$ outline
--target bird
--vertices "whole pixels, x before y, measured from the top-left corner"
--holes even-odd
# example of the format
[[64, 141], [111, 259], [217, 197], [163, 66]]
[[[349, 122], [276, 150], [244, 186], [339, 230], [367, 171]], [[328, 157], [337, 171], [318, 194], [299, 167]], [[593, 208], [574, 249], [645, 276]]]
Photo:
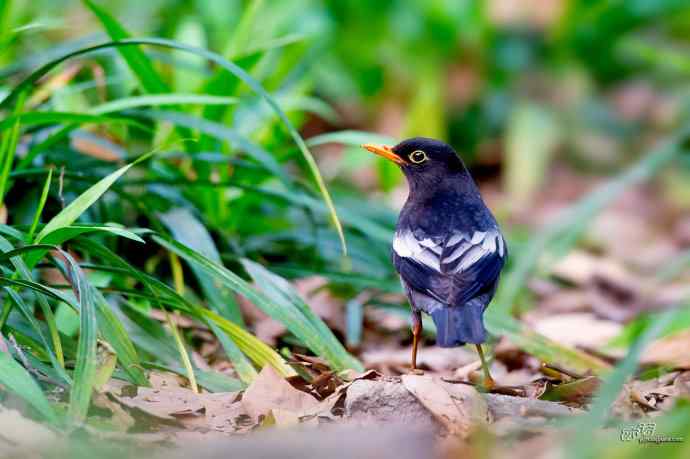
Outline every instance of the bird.
[[412, 333], [413, 337], [411, 363], [412, 371], [417, 371], [417, 351], [422, 330], [422, 311], [432, 317], [437, 329], [436, 342], [441, 347], [455, 347], [470, 343], [475, 345], [480, 358], [484, 376], [483, 386], [487, 389], [495, 387], [481, 345], [488, 339], [482, 316], [494, 296], [508, 253], [506, 241], [496, 219], [481, 197], [479, 190], [463, 161], [451, 146], [441, 141], [423, 137], [415, 137], [403, 141], [394, 146], [363, 144], [362, 147], [397, 164], [403, 172], [409, 187], [408, 197], [399, 215], [392, 245], [392, 260], [412, 310]]

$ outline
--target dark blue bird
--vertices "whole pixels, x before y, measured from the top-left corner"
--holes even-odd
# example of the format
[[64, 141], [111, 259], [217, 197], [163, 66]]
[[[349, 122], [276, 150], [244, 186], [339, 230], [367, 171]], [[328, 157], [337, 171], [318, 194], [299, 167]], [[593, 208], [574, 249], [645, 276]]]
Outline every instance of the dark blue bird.
[[392, 253], [393, 261], [411, 305], [413, 313], [413, 334], [412, 369], [416, 368], [417, 345], [422, 330], [421, 311], [431, 315], [437, 328], [437, 344], [442, 347], [453, 347], [471, 343], [476, 345], [484, 368], [487, 386], [492, 383], [480, 344], [486, 340], [486, 332], [483, 322], [483, 313], [493, 297], [507, 256], [506, 244], [496, 220], [481, 198], [479, 191], [463, 162], [450, 146], [438, 140], [418, 137], [403, 141], [394, 147], [365, 144], [366, 149], [397, 163], [405, 175], [409, 185], [409, 195], [398, 219]]

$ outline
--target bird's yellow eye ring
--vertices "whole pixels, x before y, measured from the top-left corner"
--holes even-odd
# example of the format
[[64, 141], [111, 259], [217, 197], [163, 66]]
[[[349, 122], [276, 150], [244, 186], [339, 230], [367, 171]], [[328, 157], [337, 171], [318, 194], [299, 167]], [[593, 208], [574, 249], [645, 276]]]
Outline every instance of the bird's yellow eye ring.
[[415, 150], [409, 155], [409, 159], [412, 163], [419, 164], [427, 160], [428, 158], [427, 154], [424, 151], [420, 150]]

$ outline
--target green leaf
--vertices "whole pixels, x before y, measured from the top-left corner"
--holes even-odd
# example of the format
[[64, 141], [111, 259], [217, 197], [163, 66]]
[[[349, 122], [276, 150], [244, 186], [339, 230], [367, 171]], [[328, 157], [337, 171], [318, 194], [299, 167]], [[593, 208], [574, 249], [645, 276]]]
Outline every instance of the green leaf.
[[391, 137], [364, 131], [348, 130], [332, 132], [315, 136], [307, 139], [306, 143], [310, 146], [318, 146], [330, 143], [338, 143], [346, 145], [358, 147], [366, 143], [370, 143], [388, 145], [394, 145], [398, 142]]
[[38, 336], [43, 346], [43, 349], [48, 356], [49, 360], [60, 376], [65, 382], [69, 383], [71, 380], [62, 367], [46, 337], [44, 335], [43, 330], [34, 315], [33, 311], [25, 303], [22, 297], [13, 289], [8, 287], [4, 287], [5, 292], [6, 292], [18, 308], [23, 317], [27, 320]]
[[107, 342], [111, 345], [115, 352], [118, 360], [124, 371], [131, 377], [133, 382], [140, 386], [149, 386], [148, 380], [142, 369], [142, 363], [139, 358], [137, 351], [123, 325], [116, 315], [111, 311], [111, 306], [99, 291], [95, 290], [94, 295], [96, 306], [98, 328]]
[[221, 124], [199, 118], [179, 112], [156, 110], [141, 110], [130, 112], [132, 114], [159, 121], [167, 121], [179, 126], [183, 126], [229, 142], [239, 147], [265, 167], [269, 171], [286, 183], [290, 183], [290, 179], [282, 167], [270, 153], [241, 135], [235, 130], [227, 127]]
[[108, 233], [129, 239], [141, 243], [146, 243], [139, 235], [127, 229], [116, 226], [86, 225], [70, 225], [52, 231], [44, 237], [41, 242], [45, 244], [59, 245], [64, 242], [72, 239], [80, 235], [96, 232], [103, 232]]
[[7, 352], [0, 351], [0, 383], [12, 392], [18, 395], [37, 410], [48, 421], [53, 424], [57, 424], [57, 417], [52, 407], [36, 382], [23, 367], [16, 362]]
[[90, 403], [97, 370], [97, 336], [98, 330], [97, 317], [94, 299], [94, 290], [77, 264], [67, 252], [60, 252], [64, 258], [69, 275], [68, 277], [73, 289], [78, 304], [80, 318], [79, 337], [73, 377], [73, 383], [71, 387], [68, 413], [74, 422], [81, 423], [86, 417]]
[[83, 273], [71, 256], [63, 251], [59, 251], [60, 255], [64, 258], [69, 280], [74, 290], [74, 294], [77, 299], [77, 305], [73, 304], [69, 297], [54, 289], [29, 281], [14, 279], [0, 278], [0, 284], [23, 286], [53, 297], [74, 307], [79, 311], [80, 317], [79, 339], [78, 343], [73, 382], [71, 388], [68, 412], [73, 420], [80, 422], [85, 418], [90, 402], [96, 368], [96, 350], [97, 328], [96, 316], [93, 301], [93, 289], [86, 279]]
[[[38, 295], [37, 300], [44, 316], [45, 321], [49, 329], [54, 352], [55, 354], [55, 360], [53, 360], [51, 354], [51, 362], [59, 376], [66, 381], [70, 380], [64, 369], [64, 359], [62, 347], [54, 315], [51, 308], [46, 299], [43, 295]], [[32, 281], [31, 271], [20, 256], [10, 257], [10, 259], [15, 268], [14, 278], [20, 277], [27, 281]], [[0, 248], [3, 252], [7, 253], [13, 250], [13, 246], [5, 238], [0, 236]], [[3, 311], [4, 320], [8, 317], [10, 309], [7, 304], [7, 312]], [[45, 249], [41, 247], [39, 250], [43, 253]], [[27, 246], [31, 248], [36, 246]], [[46, 348], [50, 351], [50, 347]]]
[[346, 322], [346, 334], [348, 347], [360, 346], [361, 342], [363, 329], [363, 310], [364, 306], [358, 297], [347, 301], [345, 314]]
[[510, 203], [513, 209], [523, 209], [532, 202], [533, 198], [540, 188], [546, 176], [552, 154], [560, 141], [561, 133], [552, 113], [543, 107], [533, 103], [522, 103], [515, 108], [508, 125], [508, 131], [506, 137], [505, 155], [506, 161], [504, 179], [506, 193], [510, 198]]
[[51, 124], [71, 123], [86, 124], [92, 124], [121, 123], [138, 127], [144, 130], [149, 130], [148, 127], [130, 118], [119, 116], [96, 115], [90, 114], [63, 112], [29, 112], [10, 116], [0, 121], [0, 131], [4, 131], [16, 125], [23, 126], [37, 126]]
[[21, 93], [14, 111], [14, 115], [0, 123], [0, 125], [5, 122], [13, 128], [10, 133], [4, 135], [0, 147], [0, 205], [2, 205], [5, 195], [11, 186], [9, 182], [9, 175], [13, 165], [16, 153], [19, 136], [20, 126], [19, 117], [23, 108], [25, 100], [25, 94]]
[[679, 155], [683, 148], [683, 144], [690, 135], [690, 128], [684, 128], [670, 138], [662, 142], [646, 154], [642, 155], [640, 160], [614, 178], [589, 193], [579, 201], [564, 211], [557, 221], [541, 230], [524, 247], [508, 272], [503, 274], [496, 297], [488, 311], [489, 316], [508, 315], [528, 277], [532, 273], [541, 257], [547, 249], [557, 246], [558, 252], [562, 254], [575, 244], [586, 228], [586, 223], [591, 221], [605, 206], [612, 202], [630, 187], [645, 181]]
[[147, 95], [122, 98], [104, 103], [100, 105], [93, 107], [89, 110], [91, 114], [98, 115], [109, 113], [122, 111], [135, 108], [149, 106], [192, 104], [205, 105], [220, 105], [224, 106], [237, 103], [238, 99], [234, 97], [225, 97], [201, 94], [187, 94], [174, 93], [170, 94], [163, 94]]
[[53, 171], [52, 167], [48, 173], [39, 201], [38, 205], [36, 209], [32, 223], [26, 238], [26, 242], [32, 242], [33, 236], [40, 220], [41, 215], [48, 197]]
[[114, 47], [123, 47], [146, 44], [160, 46], [179, 50], [200, 56], [213, 62], [232, 73], [263, 98], [282, 121], [291, 137], [297, 145], [305, 160], [328, 210], [328, 214], [337, 232], [343, 253], [346, 254], [346, 246], [344, 232], [331, 197], [326, 187], [315, 161], [303, 139], [275, 99], [262, 87], [260, 83], [239, 66], [217, 54], [204, 49], [189, 46], [170, 40], [154, 38], [146, 39], [129, 39], [92, 46], [73, 51], [47, 63], [32, 73], [16, 86], [8, 96], [0, 102], [0, 109], [8, 105], [25, 89], [30, 87], [40, 78], [56, 66], [71, 58], [99, 50]]
[[608, 417], [611, 404], [615, 401], [628, 377], [632, 375], [637, 367], [641, 353], [658, 335], [662, 330], [670, 324], [676, 311], [671, 310], [663, 314], [633, 345], [628, 351], [627, 355], [605, 379], [596, 395], [588, 413], [573, 420], [576, 428], [573, 444], [580, 445], [574, 457], [596, 457], [596, 455], [587, 454], [582, 450], [591, 451], [597, 446], [590, 441], [596, 430], [602, 427]]
[[144, 155], [136, 161], [125, 166], [110, 174], [89, 188], [66, 207], [46, 224], [39, 233], [36, 238], [36, 242], [40, 242], [46, 237], [55, 231], [60, 230], [70, 225], [75, 221], [95, 202], [108, 190], [113, 183], [123, 175], [132, 167], [139, 162], [149, 157], [151, 155]]
[[[149, 58], [137, 46], [118, 48], [122, 57], [127, 63], [146, 91], [150, 93], [166, 93], [171, 92], [169, 88], [161, 78], [154, 68]], [[86, 5], [98, 18], [105, 28], [109, 36], [114, 40], [120, 40], [129, 38], [130, 34], [107, 12], [89, 0], [82, 0]]]
[[[264, 311], [280, 309], [275, 305], [271, 304], [269, 300], [255, 290], [241, 278], [223, 266], [210, 260], [197, 252], [176, 241], [168, 240], [158, 236], [153, 236], [154, 241], [160, 245], [220, 280], [225, 286], [247, 298]], [[222, 329], [230, 334], [233, 338], [240, 337], [236, 341], [239, 347], [246, 353], [242, 343], [250, 338], [257, 341], [255, 337], [238, 326], [210, 311], [204, 310], [197, 311], [204, 316], [210, 318]], [[283, 364], [277, 368], [282, 374], [291, 374], [292, 370]]]
[[[87, 239], [80, 239], [77, 245], [85, 248], [89, 253], [100, 257], [111, 266], [120, 268], [142, 283], [151, 294], [147, 295], [137, 292], [141, 297], [145, 297], [155, 304], [161, 303], [178, 310], [194, 315], [200, 320], [208, 324], [212, 329], [216, 326], [222, 330], [236, 343], [240, 350], [252, 360], [259, 367], [269, 364], [282, 374], [287, 376], [295, 373], [275, 351], [241, 327], [213, 312], [198, 306], [179, 295], [168, 285], [131, 267], [126, 261], [105, 247]], [[180, 244], [170, 240], [171, 244]], [[131, 296], [132, 292], [127, 293]]]
[[564, 368], [570, 369], [582, 373], [592, 372], [600, 375], [610, 370], [610, 366], [605, 361], [574, 348], [562, 345], [535, 332], [511, 316], [494, 314], [487, 314], [485, 318], [486, 326], [491, 333], [498, 336], [504, 336], [521, 349], [543, 361]]
[[317, 355], [325, 359], [332, 367], [338, 371], [350, 368], [362, 372], [364, 368], [360, 362], [348, 353], [326, 325], [309, 307], [298, 294], [290, 283], [283, 278], [269, 271], [262, 266], [244, 258], [242, 264], [253, 279], [258, 288], [271, 302], [267, 303], [268, 307], [256, 304], [270, 316], [280, 321], [311, 350]]
[[[176, 240], [189, 247], [217, 263], [221, 261], [220, 256], [211, 236], [203, 225], [186, 209], [178, 208], [161, 215], [161, 220], [168, 228]], [[226, 288], [219, 282], [214, 280], [210, 275], [193, 264], [189, 264], [198, 280], [205, 295], [213, 309], [228, 319], [241, 325], [242, 321], [241, 313], [231, 291]], [[219, 338], [227, 355], [241, 379], [250, 384], [256, 375], [256, 371], [234, 342], [221, 331], [216, 324], [211, 323], [212, 332]]]

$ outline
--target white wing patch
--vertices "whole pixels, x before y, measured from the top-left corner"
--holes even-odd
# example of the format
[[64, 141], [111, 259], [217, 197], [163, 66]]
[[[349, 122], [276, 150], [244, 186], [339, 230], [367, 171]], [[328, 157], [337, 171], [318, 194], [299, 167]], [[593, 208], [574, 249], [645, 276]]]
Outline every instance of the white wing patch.
[[401, 231], [396, 233], [393, 243], [393, 248], [397, 255], [403, 258], [411, 258], [441, 273], [440, 264], [440, 257], [443, 250], [442, 244], [436, 243], [430, 238], [426, 238], [419, 240], [415, 238], [414, 234], [410, 231]]
[[393, 244], [393, 248], [397, 255], [403, 258], [410, 258], [439, 272], [456, 273], [466, 270], [481, 259], [491, 253], [496, 253], [502, 258], [505, 253], [505, 243], [500, 233], [495, 229], [484, 231], [476, 231], [471, 235], [460, 232], [456, 232], [448, 238], [445, 244], [441, 241], [435, 241], [430, 238], [417, 239], [411, 230], [397, 231]]

